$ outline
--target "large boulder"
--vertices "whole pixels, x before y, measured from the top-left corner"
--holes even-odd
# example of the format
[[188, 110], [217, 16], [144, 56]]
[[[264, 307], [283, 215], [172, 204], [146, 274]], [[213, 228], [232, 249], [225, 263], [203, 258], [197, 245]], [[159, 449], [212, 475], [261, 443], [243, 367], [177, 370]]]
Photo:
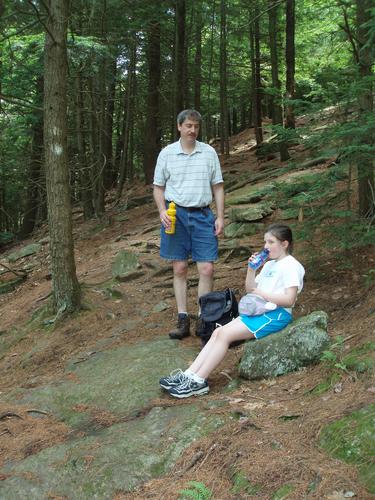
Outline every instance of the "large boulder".
[[112, 276], [120, 281], [124, 281], [128, 278], [134, 276], [134, 272], [140, 269], [141, 265], [140, 264], [137, 256], [132, 252], [125, 250], [120, 250], [116, 256], [112, 264]]
[[246, 379], [257, 379], [278, 376], [295, 370], [302, 367], [318, 362], [324, 350], [326, 350], [330, 343], [330, 339], [327, 332], [327, 314], [322, 311], [316, 311], [306, 316], [299, 318], [277, 334], [270, 335], [260, 340], [250, 341], [246, 343], [243, 356], [239, 366], [239, 374]]
[[267, 202], [261, 202], [242, 208], [232, 208], [229, 213], [229, 219], [233, 222], [254, 222], [262, 220], [265, 217], [273, 213], [274, 207], [271, 203]]
[[236, 223], [231, 223], [225, 227], [224, 233], [225, 237], [230, 238], [239, 238], [247, 236], [252, 236], [261, 232], [264, 228], [264, 224], [260, 223], [240, 223], [234, 222]]
[[22, 258], [28, 256], [35, 254], [41, 249], [41, 244], [37, 243], [33, 243], [26, 246], [25, 246], [19, 250], [9, 254], [7, 258], [9, 262], [13, 263]]

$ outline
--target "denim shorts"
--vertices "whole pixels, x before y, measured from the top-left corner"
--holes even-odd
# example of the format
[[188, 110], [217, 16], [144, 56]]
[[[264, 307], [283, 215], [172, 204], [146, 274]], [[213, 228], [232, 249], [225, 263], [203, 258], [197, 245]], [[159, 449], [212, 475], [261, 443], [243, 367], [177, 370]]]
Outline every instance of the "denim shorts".
[[217, 260], [218, 256], [218, 241], [215, 235], [215, 217], [211, 209], [207, 207], [197, 210], [190, 211], [184, 207], [176, 206], [176, 229], [174, 235], [166, 234], [163, 225], [160, 231], [161, 238], [160, 245], [160, 256], [165, 259], [172, 260], [188, 260], [190, 256], [194, 262], [213, 262]]
[[240, 318], [250, 332], [254, 334], [255, 338], [259, 339], [279, 331], [286, 327], [292, 320], [292, 315], [282, 307], [278, 308], [258, 316], [251, 316], [241, 315]]

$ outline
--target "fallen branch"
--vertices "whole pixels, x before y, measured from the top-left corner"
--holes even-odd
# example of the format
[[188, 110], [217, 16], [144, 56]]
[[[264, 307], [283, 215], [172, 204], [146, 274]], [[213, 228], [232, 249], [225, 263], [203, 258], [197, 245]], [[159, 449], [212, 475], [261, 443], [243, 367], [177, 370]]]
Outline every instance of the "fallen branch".
[[178, 471], [178, 475], [181, 476], [182, 476], [189, 470], [194, 467], [195, 464], [202, 458], [204, 454], [202, 450], [199, 450], [199, 451], [195, 453], [190, 461], [182, 470]]
[[49, 415], [49, 413], [45, 411], [36, 409], [29, 409], [25, 411], [28, 413], [37, 413], [47, 415]]
[[8, 417], [16, 417], [20, 419], [24, 419], [21, 416], [13, 412], [5, 412], [1, 414], [0, 415], [0, 420], [2, 420]]
[[35, 300], [35, 303], [40, 302], [46, 299], [52, 295], [52, 292], [51, 292], [47, 293], [48, 294], [42, 296]]
[[209, 449], [205, 457], [200, 464], [199, 463], [198, 469], [202, 466], [209, 456], [217, 447], [217, 443], [214, 443]]
[[14, 274], [18, 277], [20, 277], [25, 278], [27, 275], [28, 274], [27, 271], [23, 270], [21, 271], [15, 270], [9, 267], [5, 264], [4, 263], [0, 263], [0, 267], [2, 267], [6, 269], [10, 272]]

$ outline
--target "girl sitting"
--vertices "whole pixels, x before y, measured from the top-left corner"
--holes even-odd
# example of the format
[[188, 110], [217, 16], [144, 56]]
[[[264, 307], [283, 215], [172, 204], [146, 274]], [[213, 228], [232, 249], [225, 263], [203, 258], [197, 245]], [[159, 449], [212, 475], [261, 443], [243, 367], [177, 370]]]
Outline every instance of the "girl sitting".
[[[211, 372], [217, 367], [224, 357], [231, 343], [235, 341], [253, 339], [259, 339], [282, 330], [292, 321], [292, 309], [296, 301], [297, 295], [303, 288], [304, 267], [292, 256], [293, 237], [291, 229], [283, 224], [273, 224], [267, 228], [264, 237], [264, 246], [269, 252], [269, 259], [264, 265], [259, 275], [255, 276], [256, 271], [248, 266], [245, 284], [247, 293], [253, 293], [261, 297], [268, 302], [275, 304], [276, 308], [258, 316], [249, 316], [241, 315], [225, 325], [216, 329], [207, 343], [186, 371], [176, 370], [166, 377], [160, 378], [159, 385], [175, 398], [185, 398], [190, 396], [207, 394], [209, 390], [207, 379]], [[257, 254], [253, 254], [249, 259], [250, 263]]]

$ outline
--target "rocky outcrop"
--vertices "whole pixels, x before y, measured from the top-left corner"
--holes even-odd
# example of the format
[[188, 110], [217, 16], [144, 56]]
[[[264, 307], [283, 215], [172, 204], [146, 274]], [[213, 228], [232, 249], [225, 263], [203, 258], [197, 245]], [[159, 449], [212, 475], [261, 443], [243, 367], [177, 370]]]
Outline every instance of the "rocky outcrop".
[[261, 221], [265, 217], [269, 215], [274, 211], [274, 207], [271, 203], [267, 202], [259, 202], [261, 203], [254, 204], [245, 208], [233, 208], [230, 210], [229, 217], [232, 222], [250, 222]]
[[241, 376], [247, 379], [257, 379], [278, 376], [319, 361], [322, 353], [329, 346], [330, 340], [327, 331], [327, 314], [322, 311], [316, 311], [291, 323], [288, 327], [276, 334], [257, 340], [247, 342], [239, 368], [239, 372]]
[[124, 250], [120, 250], [116, 256], [112, 264], [112, 276], [117, 279], [121, 281], [129, 280], [130, 277], [134, 277], [134, 273], [141, 268], [138, 258], [134, 253]]
[[21, 258], [35, 254], [41, 249], [41, 244], [37, 243], [34, 243], [29, 245], [25, 246], [19, 250], [12, 253], [7, 256], [7, 260], [10, 262], [15, 262]]

